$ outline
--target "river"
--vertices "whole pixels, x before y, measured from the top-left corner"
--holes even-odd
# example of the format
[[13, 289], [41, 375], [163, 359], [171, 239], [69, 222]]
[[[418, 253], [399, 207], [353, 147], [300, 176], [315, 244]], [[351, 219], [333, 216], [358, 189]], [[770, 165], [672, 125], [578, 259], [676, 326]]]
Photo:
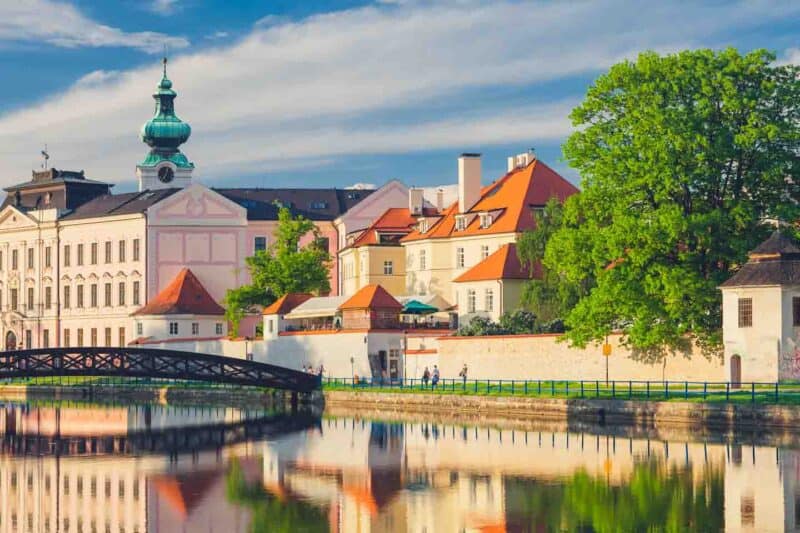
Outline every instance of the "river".
[[784, 444], [793, 439], [771, 439], [762, 435], [737, 437], [691, 432], [659, 433], [652, 429], [590, 428], [496, 420], [476, 422], [409, 415], [336, 412], [320, 414], [271, 410], [212, 407], [41, 402], [34, 404], [5, 403], [0, 411], [0, 532], [130, 533], [193, 532], [222, 533], [264, 531], [418, 532], [423, 533], [475, 531], [795, 531], [800, 523], [800, 452]]

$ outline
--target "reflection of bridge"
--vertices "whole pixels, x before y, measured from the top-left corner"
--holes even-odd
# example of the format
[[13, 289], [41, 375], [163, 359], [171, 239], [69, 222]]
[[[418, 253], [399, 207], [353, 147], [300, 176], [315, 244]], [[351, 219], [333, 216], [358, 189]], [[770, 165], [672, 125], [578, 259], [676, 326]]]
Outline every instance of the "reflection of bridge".
[[68, 376], [94, 376], [136, 378], [169, 379], [232, 384], [283, 389], [299, 392], [310, 392], [320, 387], [320, 377], [287, 368], [241, 359], [190, 352], [145, 348], [113, 347], [78, 347], [25, 350], [0, 352], [0, 378], [20, 378]]
[[173, 455], [218, 449], [230, 445], [256, 440], [272, 439], [290, 433], [315, 427], [319, 424], [319, 418], [300, 412], [292, 414], [279, 414], [229, 423], [167, 428], [153, 431], [142, 430], [119, 435], [67, 435], [7, 434], [0, 436], [0, 454], [15, 456], [33, 455], [40, 456], [103, 455]]

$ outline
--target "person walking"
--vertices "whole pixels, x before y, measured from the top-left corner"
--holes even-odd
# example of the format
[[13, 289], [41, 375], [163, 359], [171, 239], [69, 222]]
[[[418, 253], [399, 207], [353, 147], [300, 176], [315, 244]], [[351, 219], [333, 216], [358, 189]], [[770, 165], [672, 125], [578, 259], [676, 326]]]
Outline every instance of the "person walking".
[[431, 384], [432, 382], [432, 388], [436, 388], [440, 379], [440, 372], [437, 365], [434, 365], [434, 371], [433, 369]]
[[462, 369], [459, 374], [459, 375], [462, 379], [463, 386], [465, 389], [467, 379], [468, 369], [466, 364], [464, 364]]
[[427, 388], [429, 380], [430, 380], [431, 374], [427, 366], [426, 366], [422, 375], [423, 384], [425, 388]]

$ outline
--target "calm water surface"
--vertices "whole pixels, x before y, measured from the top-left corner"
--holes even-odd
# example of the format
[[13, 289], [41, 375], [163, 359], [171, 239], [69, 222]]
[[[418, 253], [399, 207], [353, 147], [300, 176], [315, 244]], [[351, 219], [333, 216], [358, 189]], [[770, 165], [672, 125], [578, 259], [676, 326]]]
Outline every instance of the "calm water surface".
[[793, 449], [728, 441], [719, 437], [660, 440], [646, 436], [614, 436], [597, 430], [507, 429], [442, 422], [388, 421], [240, 409], [154, 406], [106, 406], [52, 403], [37, 405], [5, 404], [0, 411], [0, 532], [132, 533], [159, 532], [341, 531], [345, 532], [664, 531], [796, 531], [800, 522], [800, 453]]

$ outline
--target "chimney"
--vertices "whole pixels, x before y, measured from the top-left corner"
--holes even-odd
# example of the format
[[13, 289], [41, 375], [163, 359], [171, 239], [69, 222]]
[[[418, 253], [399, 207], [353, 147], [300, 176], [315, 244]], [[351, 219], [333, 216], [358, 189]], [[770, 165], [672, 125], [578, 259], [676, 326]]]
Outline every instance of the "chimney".
[[476, 153], [464, 153], [458, 159], [458, 189], [459, 213], [466, 212], [477, 203], [480, 196], [481, 182], [481, 155]]
[[515, 157], [511, 156], [507, 158], [507, 172], [511, 172], [512, 171], [516, 168], [516, 164]]
[[438, 188], [436, 194], [436, 207], [437, 211], [441, 212], [444, 208], [444, 192], [442, 188]]
[[410, 188], [408, 193], [409, 203], [409, 211], [411, 215], [418, 215], [422, 214], [423, 202], [423, 190], [419, 188]]

